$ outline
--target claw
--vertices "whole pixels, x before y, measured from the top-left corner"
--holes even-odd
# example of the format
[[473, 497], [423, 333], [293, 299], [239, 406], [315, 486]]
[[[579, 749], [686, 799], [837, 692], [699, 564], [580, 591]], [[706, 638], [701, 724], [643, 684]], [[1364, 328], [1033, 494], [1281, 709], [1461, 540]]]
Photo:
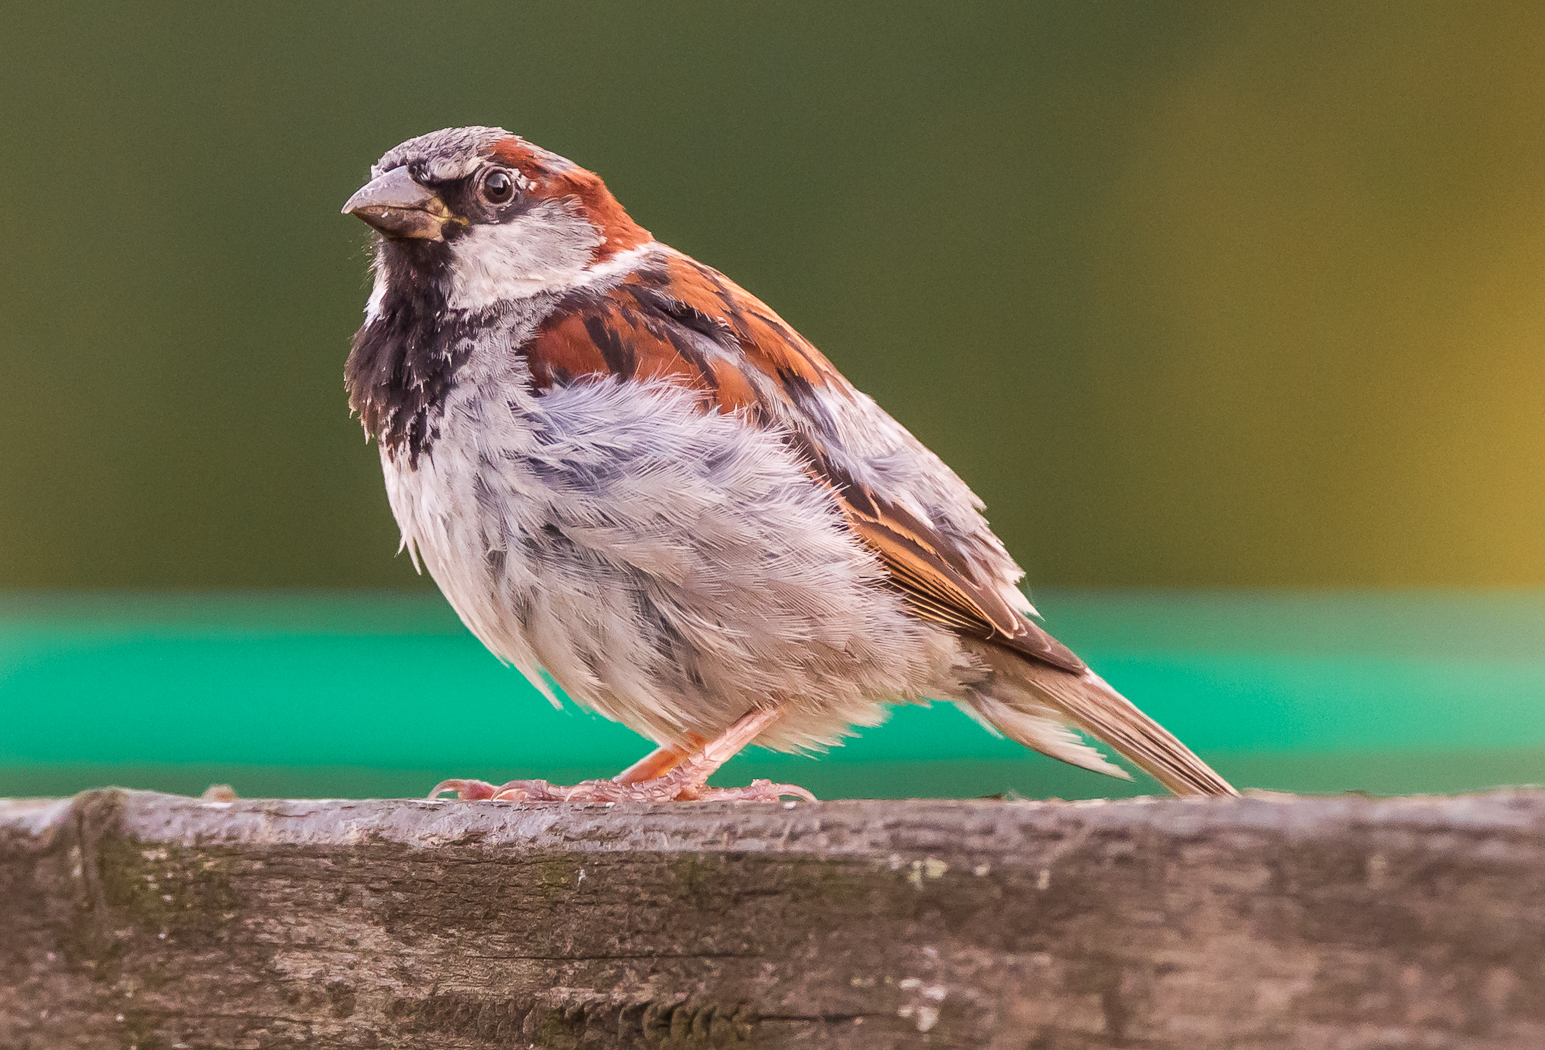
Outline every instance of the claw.
[[468, 779], [448, 779], [440, 782], [432, 789], [426, 798], [437, 799], [446, 791], [454, 791], [460, 800], [474, 800], [491, 799], [498, 789], [487, 781]]
[[443, 792], [454, 791], [459, 800], [544, 801], [562, 801], [566, 799], [565, 792], [573, 789], [553, 788], [544, 780], [513, 780], [497, 786], [483, 780], [467, 779], [447, 779], [436, 785], [428, 795], [429, 799], [437, 799]]

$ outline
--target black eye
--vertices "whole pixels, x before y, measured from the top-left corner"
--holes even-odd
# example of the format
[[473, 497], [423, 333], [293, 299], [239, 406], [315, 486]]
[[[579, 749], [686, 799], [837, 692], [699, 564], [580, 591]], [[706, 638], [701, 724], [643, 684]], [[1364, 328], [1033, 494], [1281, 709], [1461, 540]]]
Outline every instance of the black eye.
[[482, 196], [491, 203], [501, 204], [510, 200], [513, 195], [515, 187], [514, 181], [507, 172], [500, 170], [493, 170], [486, 174], [482, 181]]

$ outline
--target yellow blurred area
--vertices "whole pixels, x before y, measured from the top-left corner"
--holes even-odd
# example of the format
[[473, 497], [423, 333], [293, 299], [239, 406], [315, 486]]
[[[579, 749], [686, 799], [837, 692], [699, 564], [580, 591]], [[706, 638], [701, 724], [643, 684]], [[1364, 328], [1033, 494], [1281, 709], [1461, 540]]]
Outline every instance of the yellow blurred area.
[[1146, 104], [1099, 215], [1097, 265], [1089, 275], [1090, 385], [1099, 392], [1088, 426], [1112, 444], [1111, 483], [1139, 507], [1081, 571], [1092, 577], [1167, 582], [1202, 579], [1272, 584], [1357, 582], [1372, 585], [1513, 585], [1545, 582], [1545, 100], [1545, 8], [1538, 5], [1352, 4], [1318, 6], [1268, 5], [1217, 28]]

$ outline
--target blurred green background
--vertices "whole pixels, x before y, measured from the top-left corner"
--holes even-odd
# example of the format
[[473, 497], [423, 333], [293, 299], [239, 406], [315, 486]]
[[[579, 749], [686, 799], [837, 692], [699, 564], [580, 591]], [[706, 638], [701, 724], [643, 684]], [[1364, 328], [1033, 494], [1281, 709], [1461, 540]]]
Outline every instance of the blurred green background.
[[[265, 789], [378, 791], [431, 773], [573, 770], [639, 750], [626, 732], [577, 714], [558, 724], [470, 640], [396, 549], [376, 458], [347, 413], [340, 367], [366, 295], [366, 229], [337, 212], [379, 153], [407, 136], [456, 123], [499, 123], [600, 172], [639, 222], [768, 301], [974, 485], [1059, 633], [1137, 698], [1240, 778], [1283, 787], [1421, 790], [1540, 778], [1545, 530], [1545, 7], [1528, 3], [740, 4], [11, 5], [0, 89], [8, 249], [0, 255], [0, 595], [0, 791], [74, 789], [110, 776], [178, 786], [237, 765]], [[954, 739], [953, 712], [912, 712], [820, 769], [872, 763], [924, 762], [883, 789], [1106, 791], [970, 730], [935, 760], [914, 753], [917, 741]], [[415, 767], [410, 748], [351, 759], [345, 718], [371, 695], [391, 713], [365, 735], [414, 742], [425, 719], [463, 728]], [[489, 717], [555, 749], [484, 746]], [[1292, 663], [1341, 629], [1338, 660]], [[1171, 624], [1161, 641], [1135, 641], [1124, 624]], [[440, 688], [403, 691], [401, 658]], [[1215, 640], [1234, 621], [1255, 625], [1247, 643]], [[333, 639], [308, 656], [281, 639]]]

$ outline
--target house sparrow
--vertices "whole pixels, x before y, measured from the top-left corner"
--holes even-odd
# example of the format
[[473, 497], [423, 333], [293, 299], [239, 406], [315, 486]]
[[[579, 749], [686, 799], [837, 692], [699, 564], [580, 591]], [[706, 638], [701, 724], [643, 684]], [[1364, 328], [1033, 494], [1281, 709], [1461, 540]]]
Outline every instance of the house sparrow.
[[1234, 788], [1030, 619], [1036, 613], [1015, 584], [1024, 575], [982, 518], [982, 504], [964, 482], [774, 312], [720, 273], [659, 242], [631, 219], [596, 175], [499, 128], [469, 127], [424, 134], [387, 152], [343, 209], [375, 228], [374, 288], [345, 366], [350, 403], [379, 447], [389, 501], [415, 566], [425, 566], [470, 631], [556, 703], [545, 674], [576, 702], [653, 739], [659, 749], [613, 779], [560, 788], [538, 781], [447, 781], [435, 789], [468, 798], [634, 800], [811, 798], [801, 788], [758, 781], [743, 789], [708, 788], [707, 777], [748, 743], [785, 751], [818, 748], [883, 720], [887, 703], [944, 699], [1023, 745], [1086, 769], [1129, 777], [1071, 730], [1080, 729], [1109, 745], [1176, 793], [1230, 795]]

